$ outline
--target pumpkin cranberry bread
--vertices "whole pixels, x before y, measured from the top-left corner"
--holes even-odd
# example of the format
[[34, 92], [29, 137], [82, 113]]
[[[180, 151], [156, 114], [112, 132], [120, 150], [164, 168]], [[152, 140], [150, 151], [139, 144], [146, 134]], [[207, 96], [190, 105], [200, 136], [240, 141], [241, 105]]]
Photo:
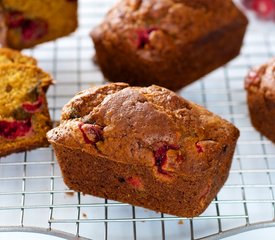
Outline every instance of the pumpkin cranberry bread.
[[33, 58], [22, 54], [18, 51], [7, 48], [0, 48], [0, 64], [5, 64], [14, 63], [32, 65], [36, 65], [37, 63], [37, 61]]
[[275, 58], [267, 63], [261, 66], [255, 68], [251, 70], [246, 78], [245, 83], [245, 87], [247, 91], [247, 99], [250, 115], [251, 120], [254, 127], [260, 132], [268, 138], [275, 143], [275, 121], [274, 123], [275, 115]]
[[47, 136], [55, 151], [65, 182], [71, 189], [88, 194], [124, 202], [162, 212], [176, 215], [190, 217], [198, 215], [203, 212], [222, 186], [227, 178], [232, 158], [239, 132], [233, 125], [199, 106], [181, 98], [167, 89], [156, 86], [151, 86], [146, 88], [136, 87], [131, 87], [127, 84], [119, 83], [86, 90], [75, 96], [63, 109], [61, 125], [48, 132]]
[[0, 40], [3, 46], [8, 46], [12, 48], [19, 49], [27, 48], [35, 46], [37, 44], [55, 39], [72, 33], [77, 28], [77, 0], [39, 0], [41, 1], [33, 0], [2, 0], [0, 4], [1, 9], [0, 24]]
[[37, 147], [48, 146], [48, 142], [45, 133], [51, 129], [51, 124], [45, 93], [49, 85], [52, 84], [52, 78], [41, 70], [34, 66], [15, 64], [0, 64], [0, 90], [1, 94], [0, 105], [0, 156], [4, 156], [10, 153], [33, 149]]
[[239, 54], [240, 49], [247, 24], [247, 19], [234, 4], [231, 0], [155, 0], [144, 1], [140, 0], [122, 0], [111, 9], [102, 23], [90, 33], [95, 45], [97, 61], [105, 77], [112, 82], [120, 81], [135, 85], [147, 86], [153, 84], [161, 85], [170, 89], [176, 90], [198, 79], [213, 70], [223, 65]]

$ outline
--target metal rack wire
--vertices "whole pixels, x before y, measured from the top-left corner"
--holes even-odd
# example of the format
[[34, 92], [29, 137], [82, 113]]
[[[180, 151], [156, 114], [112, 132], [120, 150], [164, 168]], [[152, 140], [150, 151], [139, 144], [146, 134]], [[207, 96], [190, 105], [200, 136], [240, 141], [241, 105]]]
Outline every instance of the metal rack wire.
[[[146, 239], [216, 239], [252, 229], [271, 226], [275, 225], [275, 146], [253, 129], [249, 120], [243, 86], [243, 78], [250, 67], [264, 62], [275, 54], [275, 33], [271, 32], [265, 35], [257, 34], [250, 28], [247, 35], [241, 55], [226, 66], [217, 70], [199, 81], [179, 92], [183, 96], [206, 107], [210, 110], [233, 122], [242, 131], [238, 144], [229, 178], [225, 185], [206, 211], [201, 216], [191, 219], [182, 218], [154, 212], [125, 204], [76, 193], [66, 188], [64, 184], [52, 148], [43, 148], [28, 152], [14, 154], [0, 160], [0, 231], [19, 231], [36, 232], [58, 236], [68, 239], [131, 239], [135, 240]], [[114, 0], [82, 0], [80, 4], [80, 29], [70, 37], [36, 47], [36, 49], [25, 51], [38, 59], [40, 67], [51, 73], [56, 80], [56, 85], [49, 90], [48, 99], [52, 119], [58, 122], [62, 106], [78, 91], [103, 82], [103, 78], [97, 67], [91, 61], [94, 51], [88, 34], [92, 27], [99, 22], [109, 7], [113, 4]]]

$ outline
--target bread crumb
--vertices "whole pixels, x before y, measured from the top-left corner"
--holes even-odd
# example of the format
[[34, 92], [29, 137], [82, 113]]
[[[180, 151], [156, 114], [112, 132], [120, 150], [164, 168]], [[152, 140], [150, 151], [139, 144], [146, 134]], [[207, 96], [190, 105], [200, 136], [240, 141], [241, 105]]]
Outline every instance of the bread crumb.
[[75, 192], [65, 192], [66, 195], [71, 197], [74, 196]]
[[179, 220], [178, 223], [180, 225], [184, 224], [184, 221], [183, 220]]
[[87, 217], [88, 217], [86, 213], [82, 213], [82, 217], [87, 219]]

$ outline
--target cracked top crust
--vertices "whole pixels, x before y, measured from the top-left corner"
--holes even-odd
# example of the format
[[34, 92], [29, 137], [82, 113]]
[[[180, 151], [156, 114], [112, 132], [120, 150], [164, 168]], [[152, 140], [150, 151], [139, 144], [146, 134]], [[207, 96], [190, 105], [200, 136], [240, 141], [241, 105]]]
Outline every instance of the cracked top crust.
[[191, 174], [199, 174], [217, 164], [222, 155], [227, 154], [228, 148], [234, 147], [240, 132], [233, 125], [199, 106], [183, 99], [167, 89], [157, 86], [143, 87], [131, 87], [124, 83], [114, 83], [97, 88], [93, 88], [85, 90], [76, 95], [69, 103], [64, 106], [60, 126], [48, 132], [48, 140], [52, 143], [72, 149], [79, 149], [92, 155], [103, 156], [114, 161], [138, 165], [155, 166], [157, 157], [164, 151], [165, 155], [165, 165], [161, 171], [172, 173], [180, 172], [185, 170]]
[[[248, 23], [244, 16], [231, 0], [195, 0], [197, 1], [184, 0], [124, 0], [115, 5], [108, 13], [103, 23], [94, 29], [91, 34], [94, 42], [100, 42], [107, 47], [115, 47], [126, 52], [140, 50], [136, 53], [147, 59], [153, 58], [161, 53], [165, 53], [173, 51], [179, 46], [185, 46], [199, 40], [204, 38], [210, 33], [222, 28], [233, 22], [239, 25]], [[148, 38], [146, 46], [139, 47], [140, 36]], [[149, 48], [151, 51], [144, 51]]]
[[266, 98], [271, 99], [275, 101], [275, 57], [268, 62], [267, 63], [260, 66], [254, 68], [250, 71], [245, 80], [245, 87], [248, 91], [252, 92], [261, 91], [264, 95]]

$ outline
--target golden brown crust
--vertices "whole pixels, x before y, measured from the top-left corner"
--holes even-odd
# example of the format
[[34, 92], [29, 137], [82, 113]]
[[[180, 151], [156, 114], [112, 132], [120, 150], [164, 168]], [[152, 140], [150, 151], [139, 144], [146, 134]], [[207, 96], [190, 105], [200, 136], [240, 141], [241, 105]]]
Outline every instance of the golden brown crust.
[[274, 122], [275, 114], [275, 59], [271, 59], [269, 62], [260, 66], [253, 68], [249, 73], [245, 80], [245, 87], [247, 91], [247, 99], [250, 115], [251, 120], [254, 127], [260, 132], [268, 138], [275, 143], [275, 126]]
[[[149, 59], [159, 58], [159, 54], [168, 51], [176, 50], [178, 45], [186, 45], [197, 41], [212, 32], [216, 31], [222, 27], [229, 25], [235, 20], [240, 18], [240, 11], [236, 8], [231, 0], [219, 1], [200, 1], [196, 1], [181, 1], [165, 0], [159, 1], [155, 0], [149, 1], [129, 0], [127, 1], [121, 1], [112, 8], [108, 13], [103, 23], [92, 31], [92, 36], [95, 41], [102, 41], [107, 44], [119, 47], [123, 51], [135, 51], [142, 58]], [[152, 37], [150, 34], [150, 41], [147, 47], [150, 48], [150, 51], [137, 51], [133, 43], [136, 39], [138, 34], [134, 34], [137, 29], [147, 29], [154, 26], [157, 30], [152, 32]], [[127, 36], [123, 42], [121, 42], [123, 36]], [[137, 3], [139, 3], [137, 8]]]
[[[181, 98], [169, 90], [156, 86], [151, 86], [146, 88], [132, 87], [123, 83], [118, 83], [83, 91], [74, 97], [69, 103], [64, 106], [60, 126], [51, 130], [47, 135], [48, 139], [53, 145], [64, 176], [65, 182], [73, 189], [100, 196], [105, 196], [102, 192], [107, 191], [106, 196], [112, 199], [123, 201], [153, 209], [184, 216], [192, 216], [201, 213], [210, 202], [227, 178], [232, 158], [239, 132], [233, 125], [193, 103]], [[142, 179], [142, 185], [146, 190], [149, 182], [159, 182], [163, 186], [177, 186], [176, 191], [186, 194], [186, 201], [181, 210], [177, 207], [167, 208], [167, 205], [158, 205], [146, 204], [146, 198], [141, 192], [140, 201], [130, 200], [136, 198], [129, 189], [125, 192], [111, 194], [111, 187], [100, 188], [100, 179], [105, 178], [93, 167], [102, 165], [109, 169], [113, 169], [106, 178], [109, 186], [119, 185], [119, 177], [124, 179], [133, 178]], [[92, 182], [96, 181], [94, 187], [89, 187], [82, 182]], [[197, 184], [193, 191], [187, 190], [189, 184]], [[158, 192], [156, 195], [163, 191], [162, 187], [155, 186]], [[153, 194], [152, 199], [157, 197], [149, 189], [145, 194]], [[83, 176], [83, 171], [90, 171], [91, 173]], [[175, 193], [176, 203], [180, 196]], [[200, 194], [205, 195], [202, 202]], [[188, 206], [193, 200], [192, 207]], [[131, 179], [132, 183], [137, 181]]]
[[[2, 133], [0, 136], [0, 156], [4, 156], [8, 154], [33, 149], [39, 147], [44, 147], [49, 145], [46, 136], [46, 132], [52, 128], [52, 124], [51, 122], [47, 104], [46, 93], [47, 88], [53, 83], [51, 76], [35, 66], [16, 64], [0, 64], [0, 88], [5, 97], [0, 100], [0, 121], [2, 125], [1, 130], [5, 122], [9, 122], [20, 121], [18, 122], [30, 121], [31, 125], [30, 131], [23, 136], [15, 137], [4, 136]], [[32, 109], [32, 104], [37, 105], [37, 109]], [[28, 108], [26, 109], [26, 104]]]
[[[111, 84], [96, 90], [90, 90], [84, 91], [71, 100], [63, 109], [61, 126], [53, 132], [60, 131], [59, 134], [54, 134], [55, 141], [59, 144], [63, 145], [67, 145], [68, 139], [71, 148], [78, 148], [93, 154], [97, 150], [93, 145], [86, 145], [78, 126], [79, 122], [94, 122], [100, 126], [104, 126], [104, 141], [99, 143], [97, 146], [102, 154], [118, 161], [131, 161], [136, 164], [144, 164], [149, 166], [153, 166], [153, 160], [148, 162], [148, 156], [152, 155], [152, 150], [158, 146], [158, 143], [168, 143], [172, 145], [180, 145], [182, 153], [186, 154], [192, 165], [193, 157], [198, 158], [195, 144], [198, 142], [207, 147], [210, 152], [221, 152], [223, 146], [227, 145], [227, 136], [237, 136], [237, 130], [229, 123], [221, 119], [199, 106], [191, 103], [179, 97], [172, 92], [157, 86], [152, 86], [147, 88], [131, 87], [121, 83], [117, 84]], [[198, 168], [205, 167], [197, 160]], [[133, 155], [133, 152], [138, 152], [138, 155]], [[199, 173], [203, 169], [198, 169]], [[95, 100], [98, 96], [99, 101]], [[70, 115], [73, 111], [74, 116]]]
[[22, 64], [33, 65], [37, 65], [37, 60], [29, 56], [24, 55], [20, 52], [12, 49], [6, 48], [0, 48], [0, 64], [6, 64], [13, 63]]
[[91, 36], [94, 42], [99, 65], [106, 78], [111, 81], [120, 81], [127, 82], [131, 85], [147, 85], [155, 84], [176, 90], [196, 80], [211, 71], [227, 62], [238, 55], [247, 23], [245, 16], [236, 8], [231, 0], [219, 1], [189, 1], [157, 0], [147, 1], [130, 0], [121, 1], [111, 9], [102, 23], [91, 32]]

